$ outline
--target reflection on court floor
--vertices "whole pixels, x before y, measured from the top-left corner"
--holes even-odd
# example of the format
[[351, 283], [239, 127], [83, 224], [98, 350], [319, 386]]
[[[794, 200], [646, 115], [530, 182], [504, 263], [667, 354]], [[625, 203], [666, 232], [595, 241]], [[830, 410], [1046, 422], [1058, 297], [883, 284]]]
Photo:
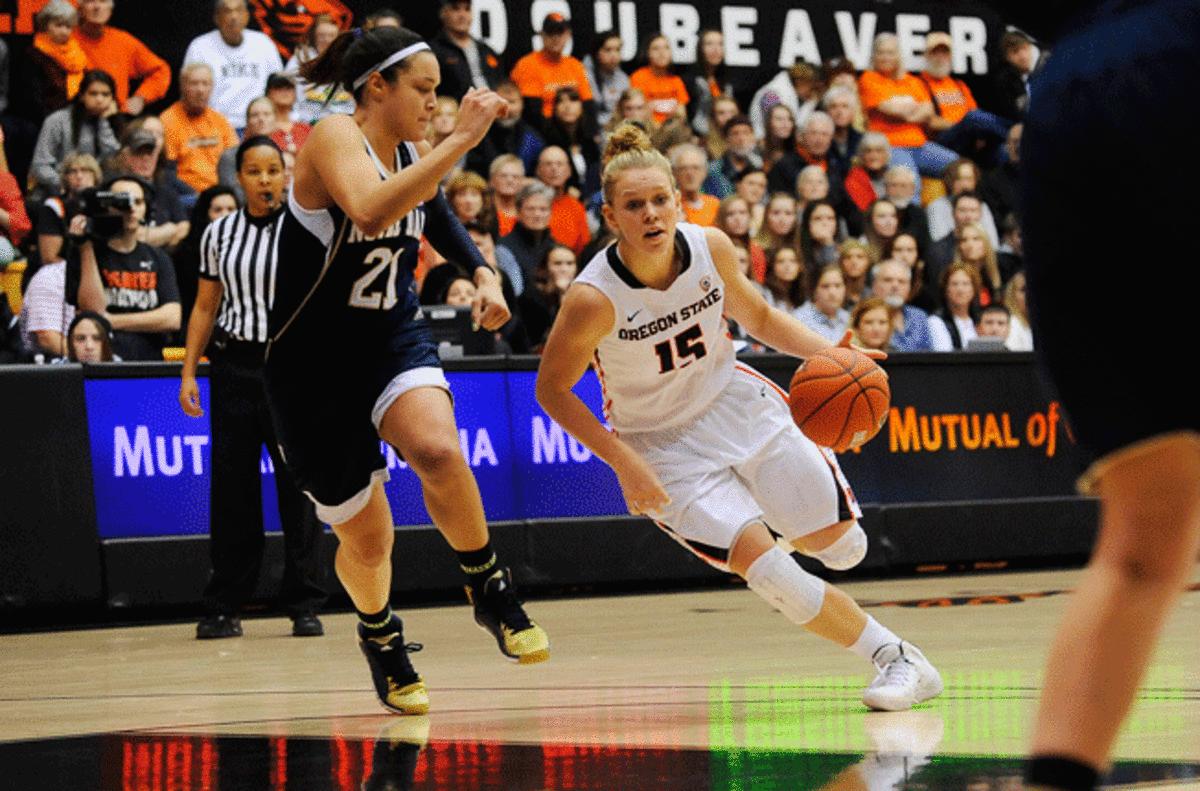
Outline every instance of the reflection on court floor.
[[[635, 789], [738, 791], [745, 789], [803, 789], [881, 791], [904, 788], [980, 791], [1020, 789], [1020, 760], [1010, 757], [935, 755], [941, 719], [930, 711], [915, 720], [906, 714], [870, 714], [866, 730], [878, 749], [864, 753], [810, 750], [696, 749], [660, 749], [557, 744], [529, 745], [459, 741], [426, 741], [421, 731], [428, 730], [428, 720], [385, 721], [376, 740], [298, 737], [204, 736], [117, 734], [0, 745], [0, 760], [5, 768], [0, 787], [102, 789], [106, 791], [160, 791], [192, 789], [270, 789], [274, 791], [354, 791], [361, 789], [561, 789], [568, 791]], [[1183, 787], [1190, 781], [1200, 786], [1200, 762], [1120, 761], [1109, 776], [1111, 786]]]
[[[1019, 789], [1020, 762], [1039, 692], [1046, 644], [1078, 574], [1045, 572], [883, 581], [846, 586], [894, 629], [918, 643], [942, 670], [946, 692], [910, 713], [869, 713], [859, 700], [870, 673], [861, 661], [796, 629], [744, 589], [534, 602], [530, 607], [553, 637], [553, 661], [533, 668], [504, 664], [461, 606], [405, 611], [406, 634], [427, 644], [418, 664], [430, 686], [433, 709], [430, 717], [400, 718], [380, 713], [353, 640], [351, 615], [330, 615], [325, 639], [288, 638], [286, 619], [248, 619], [243, 639], [197, 643], [190, 624], [3, 636], [0, 646], [0, 789], [103, 789], [108, 790], [295, 789], [714, 789], [826, 789], [876, 791], [891, 789]], [[1200, 595], [1192, 594], [1175, 614], [1117, 748], [1118, 761], [1106, 782], [1113, 788], [1200, 789]]]

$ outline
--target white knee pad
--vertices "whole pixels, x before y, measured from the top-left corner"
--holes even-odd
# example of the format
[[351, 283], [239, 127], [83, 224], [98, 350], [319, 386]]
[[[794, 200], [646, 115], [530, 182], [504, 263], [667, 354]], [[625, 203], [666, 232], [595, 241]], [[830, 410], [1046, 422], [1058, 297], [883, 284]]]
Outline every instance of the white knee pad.
[[826, 568], [837, 570], [847, 570], [856, 566], [865, 558], [868, 548], [868, 538], [857, 522], [835, 542], [819, 552], [804, 553], [821, 561]]
[[773, 547], [749, 565], [745, 577], [749, 588], [792, 621], [800, 626], [806, 624], [818, 615], [822, 607], [825, 594], [825, 583], [802, 569], [787, 552], [778, 547]]

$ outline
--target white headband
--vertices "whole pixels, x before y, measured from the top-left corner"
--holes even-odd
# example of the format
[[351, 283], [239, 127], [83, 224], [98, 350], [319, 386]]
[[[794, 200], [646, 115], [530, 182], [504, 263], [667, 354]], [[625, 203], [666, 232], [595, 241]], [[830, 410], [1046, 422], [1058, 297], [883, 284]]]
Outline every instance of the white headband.
[[418, 52], [431, 49], [428, 44], [422, 41], [408, 46], [394, 53], [362, 74], [353, 82], [352, 87], [355, 91], [362, 87], [373, 73], [382, 71]]

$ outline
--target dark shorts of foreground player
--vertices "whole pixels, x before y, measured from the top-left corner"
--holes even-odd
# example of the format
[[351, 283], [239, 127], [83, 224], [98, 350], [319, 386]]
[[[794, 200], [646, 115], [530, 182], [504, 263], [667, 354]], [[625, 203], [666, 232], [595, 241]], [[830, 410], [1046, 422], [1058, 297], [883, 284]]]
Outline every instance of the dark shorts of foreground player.
[[1200, 76], [1200, 3], [1171, 1], [1140, 4], [1124, 11], [1105, 13], [1058, 43], [1043, 73], [1035, 77], [1022, 151], [1024, 240], [1035, 341], [1055, 381], [1079, 443], [1098, 458], [1165, 435], [1200, 431], [1196, 397], [1184, 379], [1196, 364], [1196, 329], [1200, 324], [1200, 263], [1197, 259], [1197, 230], [1200, 226], [1200, 165], [1193, 117]]

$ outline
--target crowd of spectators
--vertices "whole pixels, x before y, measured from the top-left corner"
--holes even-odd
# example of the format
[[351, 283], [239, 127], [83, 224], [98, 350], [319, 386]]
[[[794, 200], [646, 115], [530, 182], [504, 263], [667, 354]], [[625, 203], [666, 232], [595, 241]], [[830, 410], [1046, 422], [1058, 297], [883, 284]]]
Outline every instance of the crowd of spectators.
[[[860, 72], [844, 57], [817, 64], [799, 61], [761, 85], [738, 84], [726, 66], [721, 31], [702, 30], [692, 66], [675, 65], [668, 36], [652, 35], [632, 65], [621, 62], [622, 36], [607, 30], [578, 43], [570, 18], [551, 12], [540, 23], [540, 49], [511, 60], [471, 35], [474, 10], [469, 0], [441, 0], [441, 28], [430, 41], [443, 75], [428, 138], [435, 143], [453, 129], [460, 98], [473, 86], [493, 88], [511, 109], [443, 184], [450, 204], [500, 278], [515, 316], [496, 336], [499, 349], [538, 352], [570, 281], [613, 238], [600, 220], [600, 152], [608, 135], [623, 120], [641, 124], [671, 162], [682, 199], [681, 220], [724, 229], [764, 298], [832, 340], [853, 329], [858, 343], [897, 352], [989, 348], [988, 337], [1015, 351], [1033, 348], [1026, 315], [1019, 221], [1019, 145], [1029, 80], [1047, 56], [1028, 35], [1012, 29], [1001, 38], [994, 107], [981, 109], [967, 84], [951, 73], [953, 39], [942, 31], [927, 34], [922, 71], [906, 71], [895, 34], [876, 35], [868, 68]], [[115, 0], [51, 0], [38, 12], [30, 51], [39, 128], [25, 183], [18, 183], [0, 156], [0, 265], [25, 256], [24, 305], [15, 327], [0, 329], [0, 360], [161, 359], [164, 347], [178, 345], [196, 290], [197, 244], [204, 227], [243, 201], [233, 170], [233, 151], [244, 136], [268, 135], [282, 148], [289, 169], [314, 124], [330, 114], [354, 111], [353, 98], [339, 87], [306, 84], [297, 70], [328, 47], [339, 31], [338, 19], [319, 13], [285, 65], [275, 41], [251, 27], [246, 0], [216, 0], [212, 29], [195, 36], [184, 53], [154, 53], [134, 36], [109, 25]], [[99, 191], [113, 193], [121, 223], [96, 245], [102, 294], [80, 282], [75, 243]], [[419, 278], [424, 303], [469, 304], [473, 287], [462, 266], [423, 245]], [[400, 14], [384, 8], [361, 22], [366, 27], [402, 24]], [[179, 99], [165, 104], [173, 78]], [[760, 348], [733, 329], [743, 346]]]

